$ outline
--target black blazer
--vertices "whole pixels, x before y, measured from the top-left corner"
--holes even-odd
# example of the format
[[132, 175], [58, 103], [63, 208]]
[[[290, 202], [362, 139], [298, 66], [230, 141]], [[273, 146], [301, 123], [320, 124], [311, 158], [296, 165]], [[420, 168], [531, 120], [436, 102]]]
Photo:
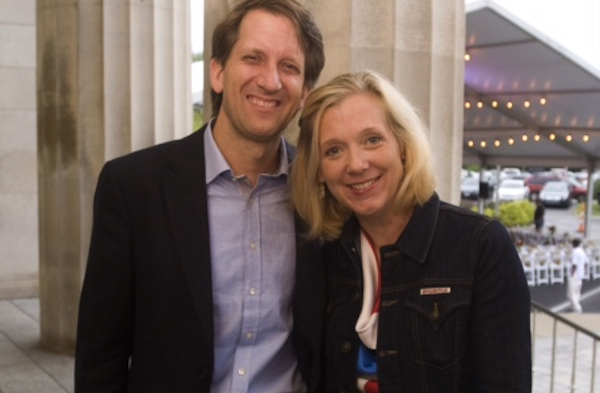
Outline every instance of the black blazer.
[[[94, 203], [94, 219], [87, 268], [81, 295], [75, 361], [75, 393], [110, 392], [161, 392], [194, 393], [210, 391], [213, 368], [213, 311], [211, 269], [203, 138], [204, 128], [187, 137], [136, 152], [106, 163], [99, 177]], [[301, 223], [297, 220], [297, 256], [293, 338], [302, 374], [311, 391], [316, 391], [320, 380], [321, 338], [325, 306], [325, 282], [324, 267], [318, 244], [303, 241], [299, 236]]]

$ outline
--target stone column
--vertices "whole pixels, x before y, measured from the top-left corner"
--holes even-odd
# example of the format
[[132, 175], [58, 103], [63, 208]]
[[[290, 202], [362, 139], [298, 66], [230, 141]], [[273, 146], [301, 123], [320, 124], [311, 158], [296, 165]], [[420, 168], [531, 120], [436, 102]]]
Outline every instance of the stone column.
[[326, 38], [327, 62], [326, 69], [321, 80], [325, 81], [337, 73], [365, 69], [373, 69], [388, 77], [396, 86], [417, 107], [430, 129], [430, 138], [436, 162], [435, 166], [438, 183], [437, 190], [442, 198], [456, 203], [460, 202], [460, 170], [462, 163], [462, 139], [464, 72], [465, 13], [463, 0], [335, 0], [324, 2], [312, 0], [321, 27]]
[[173, 0], [123, 1], [119, 0], [75, 0], [67, 2], [52, 0], [37, 0], [37, 57], [38, 161], [41, 336], [42, 345], [48, 349], [60, 352], [71, 352], [74, 348], [78, 302], [89, 242], [92, 216], [92, 201], [98, 174], [105, 161], [137, 149], [188, 134], [192, 129], [190, 74], [191, 54], [189, 32], [189, 0]]
[[38, 293], [37, 191], [36, 172], [36, 118], [35, 91], [36, 67], [35, 0], [22, 0], [20, 1], [0, 1], [0, 209], [0, 299], [19, 297], [29, 297]]

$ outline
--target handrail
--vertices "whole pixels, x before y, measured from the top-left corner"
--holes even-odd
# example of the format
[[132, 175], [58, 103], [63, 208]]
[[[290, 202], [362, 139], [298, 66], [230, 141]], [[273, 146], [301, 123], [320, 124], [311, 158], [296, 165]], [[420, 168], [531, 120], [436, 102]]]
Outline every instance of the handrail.
[[536, 302], [532, 300], [531, 304], [534, 308], [538, 309], [548, 315], [564, 324], [589, 336], [595, 340], [600, 342], [600, 335], [586, 328], [581, 326], [574, 323], [568, 319], [556, 313]]
[[[531, 305], [533, 310], [532, 317], [532, 360], [534, 371], [546, 371], [542, 367], [538, 367], [536, 360], [537, 326], [536, 325], [538, 312], [545, 314], [552, 319], [552, 332], [550, 364], [550, 379], [547, 386], [545, 385], [546, 381], [536, 375], [534, 379], [534, 392], [548, 392], [553, 393], [558, 378], [563, 385], [567, 385], [570, 393], [583, 392], [582, 383], [578, 383], [577, 376], [583, 374], [576, 368], [580, 363], [582, 368], [590, 364], [590, 362], [583, 358], [586, 354], [582, 353], [590, 348], [589, 344], [583, 348], [578, 345], [580, 335], [587, 336], [587, 339], [593, 341], [591, 361], [590, 383], [588, 392], [594, 393], [596, 386], [596, 380], [595, 375], [597, 360], [597, 349], [600, 342], [600, 335], [584, 327], [579, 325], [560, 315], [548, 309], [535, 301], [531, 301]], [[557, 326], [559, 322], [573, 330], [573, 336], [571, 360], [570, 367], [565, 367], [565, 363], [568, 362], [568, 353], [564, 339], [563, 334], [558, 338]], [[560, 345], [560, 353], [557, 355], [557, 341], [561, 339], [563, 341]]]

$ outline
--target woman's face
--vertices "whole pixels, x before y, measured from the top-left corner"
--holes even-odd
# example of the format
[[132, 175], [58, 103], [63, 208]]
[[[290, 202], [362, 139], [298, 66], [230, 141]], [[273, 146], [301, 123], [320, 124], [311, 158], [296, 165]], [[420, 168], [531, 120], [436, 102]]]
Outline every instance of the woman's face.
[[347, 97], [335, 106], [328, 108], [323, 114], [320, 125], [319, 147], [320, 160], [319, 181], [324, 182], [331, 193], [342, 205], [354, 212], [359, 220], [368, 220], [392, 214], [396, 211], [395, 198], [404, 172], [400, 147], [392, 132], [381, 102], [376, 96], [365, 93], [358, 93]]

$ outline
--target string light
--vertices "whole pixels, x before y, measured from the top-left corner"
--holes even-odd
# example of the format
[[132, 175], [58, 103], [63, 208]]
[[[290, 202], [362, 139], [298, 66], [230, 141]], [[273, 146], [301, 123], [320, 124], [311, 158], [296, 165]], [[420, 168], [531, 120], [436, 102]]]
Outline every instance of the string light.
[[469, 53], [470, 52], [466, 52], [464, 56], [465, 61], [468, 61], [466, 62], [470, 61], [471, 57]]
[[[524, 108], [530, 108], [532, 104], [531, 100], [529, 99], [525, 99], [522, 104]], [[500, 105], [498, 100], [492, 100], [490, 104], [492, 108], [496, 108]], [[514, 106], [516, 104], [512, 101], [506, 101], [506, 107], [511, 110]], [[546, 105], [547, 101], [547, 99], [543, 96], [539, 99], [540, 105]], [[477, 108], [481, 109], [484, 105], [484, 103], [480, 100], [478, 100], [476, 104]], [[465, 101], [465, 108], [469, 109], [471, 107], [471, 103], [467, 101], [466, 103]]]
[[[518, 141], [513, 137], [507, 137], [507, 144], [511, 146], [515, 145]], [[499, 148], [503, 143], [501, 139], [493, 139], [492, 145]], [[587, 143], [591, 140], [589, 133], [582, 134], [582, 140]], [[482, 148], [486, 148], [489, 142], [483, 139], [477, 143]], [[525, 134], [519, 136], [523, 143], [529, 141], [529, 135]], [[573, 135], [569, 133], [565, 137], [565, 141], [569, 143], [573, 141]], [[547, 136], [550, 141], [555, 141], [558, 135], [551, 133]], [[474, 148], [476, 144], [472, 139], [467, 141], [468, 148]], [[541, 135], [537, 133], [532, 137], [535, 142], [539, 142], [541, 139]]]
[[471, 105], [469, 101], [467, 101], [466, 103], [465, 101], [465, 105], [464, 103], [466, 109], [470, 109]]

